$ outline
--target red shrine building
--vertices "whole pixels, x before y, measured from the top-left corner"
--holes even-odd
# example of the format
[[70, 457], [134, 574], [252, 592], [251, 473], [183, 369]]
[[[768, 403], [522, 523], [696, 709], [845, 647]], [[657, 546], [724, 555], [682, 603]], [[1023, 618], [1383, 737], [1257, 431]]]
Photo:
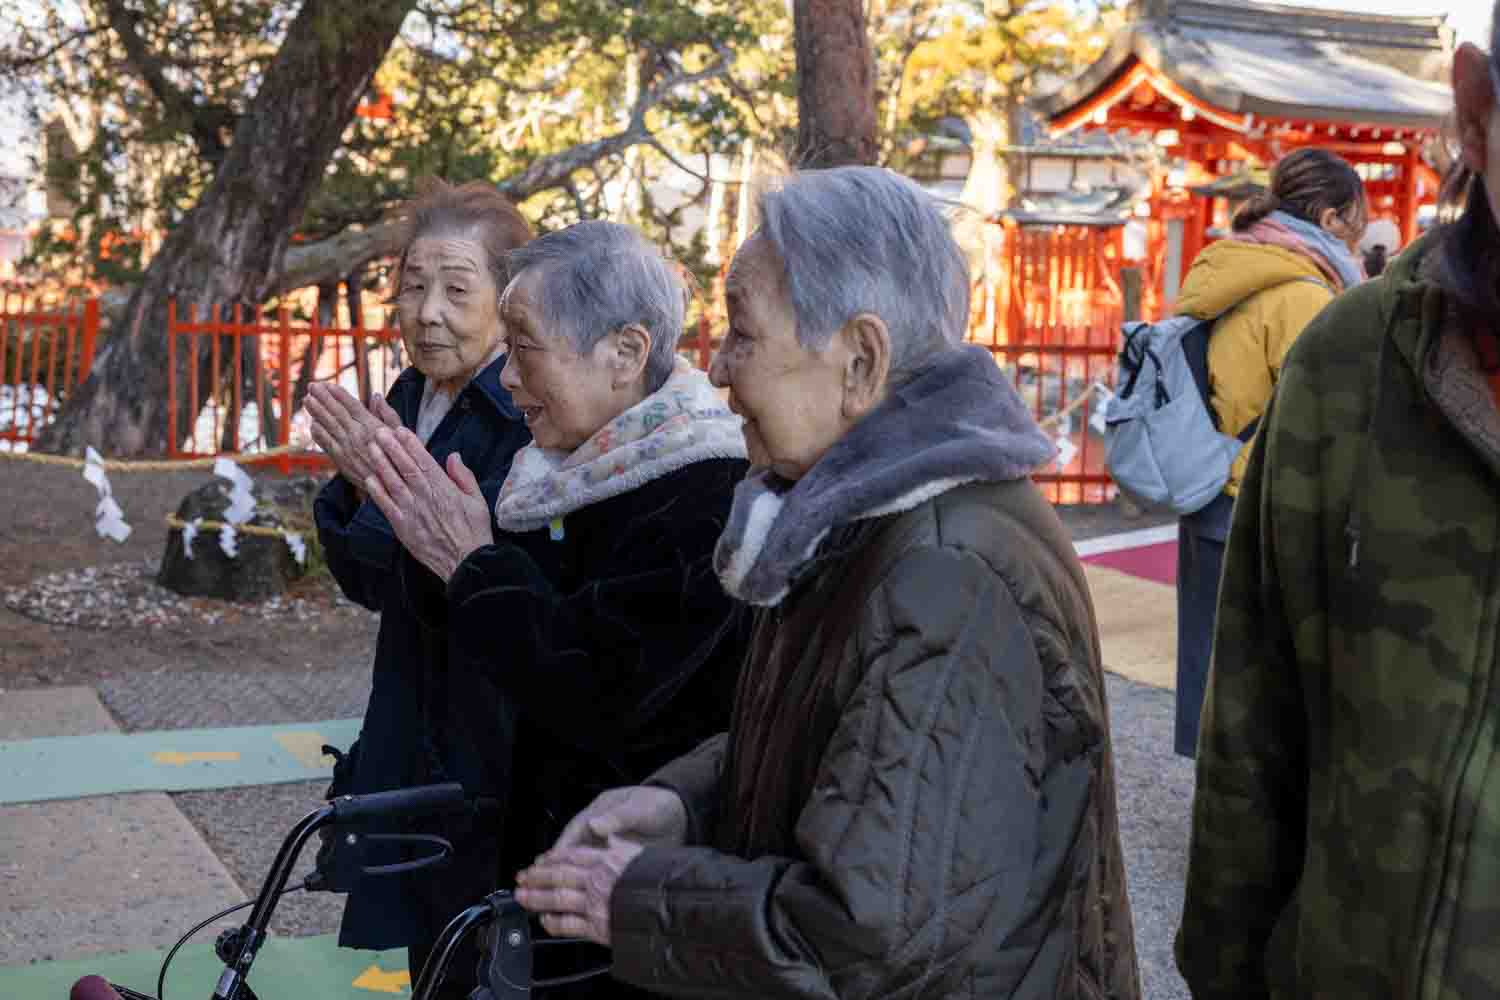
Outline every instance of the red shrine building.
[[1153, 187], [1149, 210], [1140, 209], [1148, 228], [1145, 284], [1148, 313], [1170, 307], [1192, 258], [1228, 224], [1235, 191], [1246, 187], [1228, 181], [1269, 165], [1296, 148], [1315, 145], [1338, 153], [1355, 165], [1367, 182], [1372, 217], [1392, 220], [1406, 244], [1415, 238], [1438, 193], [1442, 128], [1453, 103], [1446, 76], [1454, 48], [1453, 34], [1441, 17], [1386, 16], [1233, 0], [1137, 0], [1131, 21], [1095, 63], [1061, 89], [1032, 103], [1054, 138], [1080, 129], [1149, 134], [1162, 152], [1165, 166]]

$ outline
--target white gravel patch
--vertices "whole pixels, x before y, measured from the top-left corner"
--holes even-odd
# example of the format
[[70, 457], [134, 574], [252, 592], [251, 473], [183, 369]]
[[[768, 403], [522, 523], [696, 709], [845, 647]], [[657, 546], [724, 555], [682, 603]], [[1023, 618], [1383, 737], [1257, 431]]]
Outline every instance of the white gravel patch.
[[331, 584], [315, 597], [281, 595], [256, 603], [240, 603], [200, 597], [183, 597], [155, 583], [160, 561], [151, 559], [101, 565], [51, 574], [0, 592], [0, 603], [14, 612], [50, 624], [96, 629], [131, 628], [161, 629], [186, 624], [214, 625], [243, 620], [310, 621], [332, 612], [357, 616], [370, 614], [347, 599]]

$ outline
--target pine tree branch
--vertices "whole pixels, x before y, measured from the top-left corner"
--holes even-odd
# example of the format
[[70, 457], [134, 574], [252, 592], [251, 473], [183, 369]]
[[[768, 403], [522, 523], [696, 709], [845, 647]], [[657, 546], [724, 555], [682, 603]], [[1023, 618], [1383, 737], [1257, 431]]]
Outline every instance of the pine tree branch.
[[224, 131], [232, 132], [236, 122], [236, 115], [225, 105], [197, 105], [191, 96], [172, 84], [166, 75], [167, 61], [149, 48], [137, 29], [136, 15], [127, 9], [122, 0], [103, 0], [109, 26], [119, 39], [126, 53], [127, 61], [170, 116], [186, 123], [188, 132], [204, 161], [216, 168], [228, 151], [223, 136]]

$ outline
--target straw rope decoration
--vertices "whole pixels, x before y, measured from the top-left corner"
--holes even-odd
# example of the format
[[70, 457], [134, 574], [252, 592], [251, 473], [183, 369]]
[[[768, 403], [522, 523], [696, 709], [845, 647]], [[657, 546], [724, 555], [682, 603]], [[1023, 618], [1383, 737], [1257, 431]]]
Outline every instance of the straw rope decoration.
[[[229, 521], [198, 519], [187, 521], [168, 513], [163, 520], [170, 529], [181, 531], [189, 559], [192, 543], [200, 532], [219, 532], [221, 547], [230, 558], [237, 554], [236, 536], [245, 535], [284, 539], [300, 565], [305, 559], [305, 544], [299, 532], [244, 523], [253, 514], [252, 484], [231, 458], [216, 456], [183, 460], [159, 459], [137, 460], [103, 459], [91, 450], [87, 458], [0, 449], [0, 458], [49, 466], [84, 470], [85, 478], [99, 489], [100, 504], [96, 511], [96, 528], [101, 535], [122, 543], [132, 531], [113, 496], [105, 473], [168, 471], [211, 469], [234, 485]], [[1106, 408], [1111, 397], [1108, 387], [1096, 382], [1061, 410], [1036, 422], [1042, 430], [1056, 427], [1086, 405], [1098, 392]], [[285, 445], [239, 457], [259, 461], [308, 450], [301, 446]], [[1057, 457], [1059, 467], [1069, 462], [1074, 448], [1065, 436], [1057, 442], [1064, 453]]]
[[[212, 468], [222, 455], [195, 459], [135, 460], [105, 459], [100, 463], [107, 472], [140, 472], [188, 470], [202, 468]], [[32, 462], [51, 466], [80, 469], [90, 464], [86, 459], [70, 456], [0, 450], [0, 458]], [[306, 447], [295, 445], [285, 445], [237, 457], [258, 462], [285, 454], [309, 451]]]

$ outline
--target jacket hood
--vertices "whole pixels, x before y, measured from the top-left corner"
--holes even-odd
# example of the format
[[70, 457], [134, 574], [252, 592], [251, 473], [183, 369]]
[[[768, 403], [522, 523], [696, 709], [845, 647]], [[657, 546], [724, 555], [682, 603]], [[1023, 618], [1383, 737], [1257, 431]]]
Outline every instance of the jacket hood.
[[[1435, 234], [1429, 233], [1414, 242], [1388, 265], [1371, 290], [1378, 296], [1378, 312], [1382, 326], [1388, 329], [1391, 345], [1412, 371], [1420, 373], [1421, 360], [1435, 341], [1441, 336], [1446, 299], [1429, 274], [1430, 255], [1439, 240]], [[1421, 322], [1400, 322], [1404, 319], [1413, 319]]]
[[1415, 384], [1422, 386], [1421, 368], [1425, 357], [1442, 332], [1442, 319], [1445, 309], [1444, 296], [1427, 275], [1427, 258], [1438, 237], [1430, 233], [1413, 243], [1389, 265], [1378, 279], [1365, 283], [1344, 297], [1345, 305], [1354, 309], [1362, 298], [1375, 300], [1372, 320], [1380, 329], [1371, 407], [1355, 470], [1355, 488], [1345, 524], [1349, 571], [1358, 572], [1360, 541], [1364, 526], [1365, 483], [1368, 479], [1372, 454], [1376, 449], [1389, 365], [1403, 365], [1415, 375]]
[[737, 489], [730, 520], [715, 552], [715, 569], [729, 594], [757, 606], [774, 606], [782, 600], [832, 529], [863, 519], [901, 512], [969, 481], [1003, 482], [1023, 478], [1053, 457], [1057, 449], [1037, 424], [1011, 383], [985, 348], [969, 344], [943, 353], [927, 370], [892, 390], [888, 398], [838, 440], [801, 479], [789, 484], [764, 467], [746, 478]]
[[1197, 257], [1189, 270], [1175, 308], [1178, 313], [1201, 319], [1217, 318], [1258, 292], [1292, 281], [1308, 277], [1324, 280], [1316, 264], [1309, 257], [1278, 247], [1226, 239], [1209, 245]]

